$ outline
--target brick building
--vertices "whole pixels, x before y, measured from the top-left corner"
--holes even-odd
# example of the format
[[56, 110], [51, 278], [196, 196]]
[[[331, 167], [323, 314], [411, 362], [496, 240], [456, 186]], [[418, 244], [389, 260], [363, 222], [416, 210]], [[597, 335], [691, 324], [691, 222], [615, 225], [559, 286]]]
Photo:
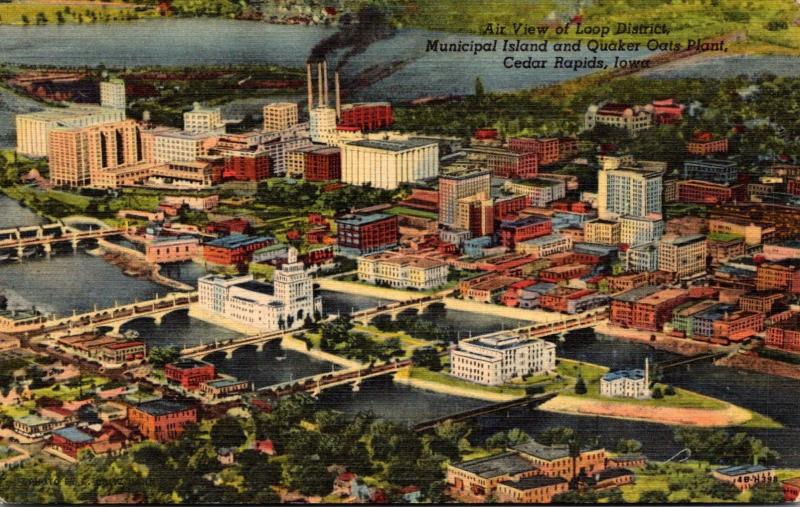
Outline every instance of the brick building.
[[697, 180], [685, 180], [676, 182], [676, 188], [678, 201], [687, 203], [712, 204], [747, 201], [747, 187], [743, 184], [723, 184]]
[[552, 221], [548, 218], [536, 215], [532, 215], [521, 219], [501, 222], [499, 234], [500, 236], [500, 243], [507, 248], [514, 249], [517, 243], [538, 237], [550, 235], [552, 232]]
[[200, 388], [203, 383], [216, 378], [216, 370], [213, 364], [202, 361], [191, 359], [181, 359], [179, 361], [165, 365], [164, 371], [167, 381], [172, 384], [176, 384], [187, 390], [195, 390]]
[[341, 179], [341, 153], [339, 147], [325, 146], [316, 146], [311, 149], [304, 150], [305, 161], [303, 178], [309, 181], [320, 181], [337, 180]]
[[491, 171], [493, 175], [504, 178], [518, 178], [522, 179], [535, 177], [538, 171], [539, 157], [535, 152], [519, 153], [502, 148], [487, 146], [480, 146], [465, 149], [469, 161], [479, 163], [486, 167]]
[[190, 260], [198, 254], [199, 248], [199, 240], [192, 236], [164, 236], [148, 241], [145, 247], [145, 256], [148, 263], [160, 263], [177, 262]]
[[240, 234], [232, 234], [204, 244], [203, 249], [203, 256], [206, 261], [211, 263], [223, 265], [234, 265], [249, 262], [254, 251], [274, 243], [274, 238], [263, 236], [251, 236]]
[[230, 150], [228, 156], [224, 158], [223, 179], [227, 180], [244, 181], [260, 181], [271, 177], [270, 166], [270, 158], [267, 152], [254, 147], [251, 149]]
[[363, 103], [343, 104], [340, 109], [340, 114], [338, 124], [345, 127], [357, 128], [363, 131], [377, 130], [389, 127], [393, 124], [393, 115], [391, 103], [385, 102], [374, 102], [372, 103]]
[[728, 139], [723, 137], [716, 136], [709, 132], [697, 132], [687, 144], [687, 152], [694, 155], [704, 156], [715, 153], [727, 153], [728, 149]]
[[160, 442], [168, 442], [180, 437], [186, 425], [196, 423], [198, 419], [196, 407], [180, 401], [162, 399], [158, 399], [128, 407], [128, 420], [133, 426], [137, 427], [144, 437]]
[[377, 252], [396, 247], [399, 239], [398, 224], [398, 217], [379, 213], [362, 215], [352, 214], [342, 216], [336, 219], [337, 231], [337, 248], [343, 255], [358, 256]]
[[767, 347], [781, 350], [787, 352], [800, 353], [800, 313], [786, 312], [778, 321], [768, 325], [767, 330], [765, 344]]
[[538, 157], [539, 164], [546, 165], [559, 161], [560, 157], [559, 143], [559, 139], [555, 138], [510, 138], [508, 145], [509, 149], [518, 153], [535, 153]]

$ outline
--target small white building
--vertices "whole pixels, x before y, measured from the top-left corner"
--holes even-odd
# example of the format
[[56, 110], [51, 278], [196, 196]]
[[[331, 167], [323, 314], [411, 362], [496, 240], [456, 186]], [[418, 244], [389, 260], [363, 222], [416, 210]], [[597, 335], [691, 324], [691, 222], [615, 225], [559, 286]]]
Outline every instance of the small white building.
[[126, 90], [124, 81], [116, 78], [100, 82], [100, 96], [101, 106], [120, 110], [124, 111], [126, 108]]
[[500, 385], [515, 378], [531, 374], [537, 374], [554, 371], [556, 364], [556, 344], [543, 340], [526, 338], [510, 332], [500, 332], [459, 341], [458, 346], [450, 350], [450, 374], [458, 378], [485, 385]]
[[600, 392], [602, 396], [613, 397], [622, 397], [640, 399], [646, 399], [651, 397], [651, 393], [649, 387], [649, 364], [646, 358], [644, 370], [638, 369], [617, 370], [605, 374], [600, 381]]
[[664, 223], [660, 214], [652, 214], [644, 217], [634, 216], [625, 216], [620, 219], [621, 233], [620, 241], [630, 246], [634, 246], [659, 241], [663, 235], [664, 231]]

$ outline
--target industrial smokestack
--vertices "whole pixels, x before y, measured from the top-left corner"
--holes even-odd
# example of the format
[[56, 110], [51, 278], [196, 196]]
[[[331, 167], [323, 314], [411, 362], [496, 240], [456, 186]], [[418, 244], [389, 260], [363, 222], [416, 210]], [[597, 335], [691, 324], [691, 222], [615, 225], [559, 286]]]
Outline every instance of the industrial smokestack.
[[312, 72], [312, 67], [311, 63], [307, 63], [307, 93], [308, 107], [309, 113], [313, 107], [313, 95]]
[[335, 72], [335, 100], [336, 114], [337, 120], [340, 119], [341, 111], [340, 88], [339, 72], [337, 69]]
[[318, 78], [318, 85], [319, 107], [323, 107], [324, 105], [323, 77], [323, 66], [322, 62], [317, 64]]
[[327, 74], [327, 60], [323, 60], [323, 72], [324, 94], [324, 104], [326, 107], [329, 105], [329, 101], [328, 88], [329, 86]]

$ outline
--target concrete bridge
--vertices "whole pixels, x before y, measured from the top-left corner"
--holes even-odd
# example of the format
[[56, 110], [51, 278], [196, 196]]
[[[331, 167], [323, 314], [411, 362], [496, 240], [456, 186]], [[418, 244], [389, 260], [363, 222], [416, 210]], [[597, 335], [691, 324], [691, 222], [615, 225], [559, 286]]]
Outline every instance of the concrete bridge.
[[181, 310], [188, 309], [190, 305], [198, 300], [198, 296], [196, 292], [190, 293], [171, 293], [164, 297], [120, 306], [116, 305], [110, 308], [98, 309], [81, 314], [74, 314], [70, 317], [54, 318], [31, 324], [29, 329], [18, 329], [0, 330], [13, 333], [20, 333], [24, 332], [30, 337], [48, 334], [52, 336], [75, 334], [75, 332], [87, 332], [101, 327], [108, 328], [113, 332], [118, 333], [122, 325], [131, 321], [142, 318], [150, 318], [160, 325], [165, 315]]
[[42, 246], [47, 254], [51, 253], [53, 244], [60, 243], [70, 243], [73, 249], [77, 249], [79, 243], [85, 240], [98, 239], [121, 234], [126, 232], [126, 228], [106, 228], [84, 231], [72, 228], [60, 223], [6, 229], [0, 230], [0, 250], [13, 248], [21, 259], [26, 248]]
[[352, 313], [351, 315], [354, 322], [364, 325], [368, 325], [370, 321], [379, 315], [390, 315], [393, 321], [398, 315], [404, 311], [412, 308], [423, 311], [433, 304], [443, 304], [443, 296], [427, 296], [421, 298], [390, 303], [376, 307]]
[[285, 397], [304, 392], [310, 393], [314, 397], [318, 396], [323, 390], [343, 385], [351, 385], [354, 391], [359, 391], [362, 380], [393, 374], [402, 369], [411, 366], [412, 362], [409, 358], [386, 363], [379, 365], [351, 368], [330, 373], [311, 376], [292, 381], [259, 388], [259, 392], [275, 398]]
[[560, 320], [556, 320], [544, 323], [540, 323], [515, 329], [515, 331], [528, 337], [533, 338], [556, 334], [563, 335], [570, 331], [590, 327], [605, 321], [609, 318], [606, 310], [596, 310], [596, 311], [584, 313], [576, 315], [565, 316]]
[[265, 344], [277, 340], [281, 340], [287, 332], [286, 330], [279, 330], [270, 332], [236, 338], [220, 342], [216, 341], [212, 344], [205, 344], [183, 349], [181, 352], [181, 357], [190, 358], [201, 359], [213, 353], [224, 352], [227, 359], [231, 359], [235, 351], [246, 346], [255, 346], [258, 352], [262, 351]]

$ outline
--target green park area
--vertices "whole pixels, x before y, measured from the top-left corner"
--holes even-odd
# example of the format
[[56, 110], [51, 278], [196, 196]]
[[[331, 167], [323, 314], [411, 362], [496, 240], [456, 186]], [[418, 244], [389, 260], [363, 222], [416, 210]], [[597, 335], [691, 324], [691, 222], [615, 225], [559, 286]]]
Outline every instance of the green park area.
[[0, 24], [22, 25], [23, 26], [53, 24], [87, 24], [123, 21], [129, 21], [157, 16], [157, 11], [151, 7], [145, 6], [139, 6], [121, 2], [81, 1], [57, 2], [13, 1], [5, 3], [0, 3]]
[[[735, 487], [715, 479], [711, 474], [714, 469], [720, 467], [706, 461], [690, 460], [682, 463], [650, 463], [645, 468], [636, 470], [636, 483], [620, 487], [625, 503], [649, 502], [678, 504], [683, 503], [774, 503], [779, 497], [782, 501], [782, 492], [779, 481], [766, 487], [740, 492]], [[800, 469], [777, 469], [776, 474], [778, 481], [800, 476]]]
[[419, 218], [423, 218], [433, 220], [437, 220], [439, 216], [435, 213], [421, 210], [404, 206], [395, 206], [386, 210], [385, 213], [392, 215], [401, 216], [406, 216]]

